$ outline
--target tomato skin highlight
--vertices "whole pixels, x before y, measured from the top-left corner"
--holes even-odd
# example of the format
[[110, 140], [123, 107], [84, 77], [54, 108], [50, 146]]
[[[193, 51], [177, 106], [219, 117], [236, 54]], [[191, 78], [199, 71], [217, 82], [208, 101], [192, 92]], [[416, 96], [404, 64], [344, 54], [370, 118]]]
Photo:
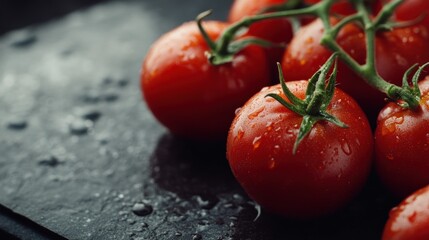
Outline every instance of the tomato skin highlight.
[[[292, 112], [273, 99], [265, 96], [269, 93], [277, 93], [284, 97], [279, 84], [264, 89], [252, 97], [240, 110], [231, 126], [227, 141], [227, 156], [232, 172], [248, 195], [268, 211], [293, 219], [313, 219], [333, 212], [342, 207], [357, 194], [365, 182], [371, 165], [373, 143], [371, 130], [365, 115], [353, 99], [340, 90], [336, 90], [332, 101], [327, 111], [349, 126], [348, 128], [341, 128], [331, 123], [324, 121], [316, 123], [308, 136], [302, 140], [294, 156], [292, 150], [302, 117]], [[308, 81], [294, 81], [286, 84], [298, 98], [304, 98]]]
[[419, 109], [415, 111], [403, 108], [394, 103], [388, 103], [381, 111], [378, 118], [375, 134], [375, 142], [376, 166], [378, 174], [381, 180], [388, 189], [397, 196], [404, 197], [410, 194], [420, 188], [429, 184], [429, 83], [429, 77], [426, 77], [419, 85], [422, 92], [422, 96]]
[[382, 240], [425, 240], [429, 239], [429, 185], [413, 193], [412, 195], [408, 197], [397, 206], [390, 211], [389, 218], [384, 229]]
[[[219, 140], [225, 138], [234, 116], [235, 109], [243, 104], [247, 99], [264, 86], [269, 85], [269, 73], [265, 52], [260, 47], [250, 46], [237, 53], [231, 63], [215, 66], [209, 63], [204, 53], [209, 50], [207, 45], [200, 33], [195, 22], [190, 22], [182, 25], [164, 35], [153, 44], [144, 61], [141, 73], [141, 86], [144, 98], [148, 106], [156, 118], [174, 134], [194, 139], [211, 140]], [[226, 23], [214, 21], [204, 22], [205, 29], [213, 40], [217, 39], [221, 32], [227, 27]]]
[[[376, 37], [375, 42], [376, 67], [381, 77], [387, 81], [397, 85], [401, 85], [403, 75], [407, 69], [416, 63], [423, 64], [429, 61], [429, 33], [427, 29], [421, 25], [406, 27], [386, 32], [379, 32]], [[322, 22], [318, 19], [303, 27], [297, 33], [290, 43], [286, 51], [282, 61], [282, 67], [286, 81], [290, 81], [302, 79], [308, 79], [329, 57], [332, 53], [320, 44], [324, 29]], [[367, 114], [370, 121], [375, 121], [380, 110], [385, 104], [385, 94], [378, 91], [365, 82], [345, 64], [340, 61], [338, 67], [337, 83], [340, 88], [350, 95], [357, 101]], [[347, 24], [340, 32], [337, 38], [338, 44], [354, 59], [361, 64], [365, 63], [366, 55], [365, 37], [362, 30], [354, 24]], [[332, 22], [337, 22], [332, 17]]]

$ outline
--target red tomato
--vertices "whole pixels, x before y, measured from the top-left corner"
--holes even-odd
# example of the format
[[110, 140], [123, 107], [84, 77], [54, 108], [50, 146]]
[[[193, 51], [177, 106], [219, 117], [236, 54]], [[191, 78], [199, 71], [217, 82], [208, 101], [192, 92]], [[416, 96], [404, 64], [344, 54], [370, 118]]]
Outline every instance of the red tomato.
[[[345, 15], [349, 15], [355, 13], [356, 11], [353, 6], [349, 1], [345, 0], [341, 0], [332, 5], [331, 12], [335, 14]], [[321, 1], [322, 0], [304, 0], [305, 3], [310, 5], [315, 4]]]
[[[293, 34], [290, 22], [287, 18], [281, 18], [279, 19], [272, 19], [260, 21], [255, 23], [250, 26], [246, 34], [248, 36], [252, 36], [264, 39], [277, 44], [287, 44], [291, 39]], [[265, 9], [274, 5], [283, 4], [287, 2], [287, 0], [235, 0], [229, 12], [229, 22], [236, 22], [247, 16], [250, 16], [258, 14]], [[267, 49], [268, 58], [269, 57], [273, 81], [277, 81], [277, 70], [276, 63], [281, 61], [285, 49], [281, 47], [273, 47]]]
[[[141, 74], [141, 86], [146, 103], [157, 119], [173, 133], [190, 138], [212, 140], [225, 138], [229, 127], [234, 117], [235, 109], [240, 106], [253, 94], [269, 83], [269, 72], [265, 53], [261, 48], [252, 46], [246, 48], [235, 55], [231, 63], [215, 66], [209, 63], [205, 54], [209, 49], [198, 29], [196, 23], [191, 22], [182, 25], [163, 36], [154, 43], [144, 61]], [[211, 38], [215, 40], [228, 24], [211, 21], [203, 25]]]
[[[416, 63], [422, 64], [429, 61], [429, 34], [425, 27], [419, 25], [395, 29], [392, 31], [378, 33], [376, 39], [376, 66], [379, 74], [387, 81], [401, 86], [402, 76], [409, 67]], [[320, 44], [324, 29], [322, 22], [320, 20], [316, 20], [300, 29], [292, 40], [283, 58], [282, 65], [286, 81], [302, 79], [308, 79], [330, 56], [331, 52]], [[384, 99], [385, 95], [372, 88], [344, 64], [340, 63], [338, 66], [338, 73], [337, 80], [338, 86], [352, 96], [361, 106], [368, 115], [370, 120], [375, 119], [379, 111], [385, 103]], [[340, 32], [337, 39], [338, 44], [359, 63], [364, 63], [366, 56], [366, 47], [364, 34], [360, 28], [352, 24], [348, 24]]]
[[392, 209], [389, 215], [389, 218], [385, 226], [382, 240], [425, 240], [429, 239], [429, 186], [427, 186], [417, 191], [407, 198], [398, 206]]
[[422, 24], [427, 28], [429, 29], [429, 1], [427, 0], [404, 0], [402, 4], [396, 9], [395, 14], [398, 20], [406, 21], [409, 20], [413, 20], [417, 19], [421, 16], [425, 16], [423, 20], [422, 19]]
[[429, 85], [429, 77], [419, 84], [422, 94], [419, 110], [415, 111], [404, 109], [395, 103], [388, 103], [379, 114], [377, 126], [375, 133], [375, 142], [376, 164], [378, 174], [382, 181], [392, 192], [401, 197], [407, 196], [418, 189], [429, 184]]
[[[366, 180], [371, 164], [373, 143], [371, 130], [365, 115], [355, 101], [342, 91], [337, 89], [327, 111], [349, 126], [348, 128], [342, 128], [332, 123], [325, 121], [320, 121], [315, 124], [310, 132], [299, 145], [294, 155], [292, 151], [302, 119], [300, 115], [290, 111], [274, 99], [265, 96], [269, 93], [276, 93], [285, 98], [279, 84], [262, 90], [251, 98], [240, 110], [232, 124], [227, 140], [227, 157], [233, 173], [246, 192], [258, 203], [268, 211], [282, 215], [289, 218], [308, 219], [331, 213], [343, 206], [356, 195]], [[303, 100], [308, 81], [294, 81], [286, 83], [292, 93]]]

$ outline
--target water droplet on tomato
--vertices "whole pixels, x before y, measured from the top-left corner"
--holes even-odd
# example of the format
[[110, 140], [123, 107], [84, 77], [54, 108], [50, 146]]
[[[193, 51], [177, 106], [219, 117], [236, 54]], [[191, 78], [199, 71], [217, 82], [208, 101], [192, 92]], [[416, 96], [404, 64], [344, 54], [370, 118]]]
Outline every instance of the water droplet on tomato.
[[269, 169], [274, 169], [276, 165], [275, 159], [273, 158], [271, 158], [269, 163], [269, 167], [268, 165]]
[[273, 122], [269, 121], [268, 123], [267, 121], [266, 127], [267, 131], [271, 131], [273, 127], [271, 126], [273, 126]]
[[300, 65], [305, 65], [306, 64], [306, 60], [304, 59], [303, 58], [300, 62]]
[[346, 155], [351, 155], [352, 151], [352, 150], [348, 142], [346, 142], [348, 141], [343, 139], [342, 144], [341, 142], [341, 147], [343, 151]]
[[261, 136], [257, 137], [255, 137], [252, 143], [254, 148], [255, 149], [259, 148], [260, 144]]
[[334, 156], [338, 156], [339, 154], [339, 149], [338, 148], [334, 148]]
[[266, 108], [263, 106], [261, 107], [252, 113], [248, 115], [248, 118], [252, 120], [253, 119], [259, 116], [259, 114]]
[[297, 125], [295, 125], [294, 128], [287, 128], [286, 133], [289, 135], [294, 135], [298, 132]]
[[241, 107], [237, 108], [235, 111], [235, 115], [237, 115], [241, 109]]
[[403, 66], [407, 66], [408, 64], [407, 58], [406, 60], [403, 56], [402, 56], [398, 54], [395, 54], [395, 59], [398, 65]]
[[394, 157], [392, 153], [390, 153], [386, 155], [386, 158], [389, 160], [394, 160]]
[[242, 138], [244, 134], [244, 130], [240, 127], [237, 132], [236, 140], [238, 140], [242, 139]]
[[397, 116], [393, 116], [389, 118], [384, 122], [384, 124], [382, 128], [382, 135], [384, 135], [395, 132], [396, 130], [396, 125], [399, 125], [403, 123], [404, 122], [404, 118], [403, 116], [395, 117]]

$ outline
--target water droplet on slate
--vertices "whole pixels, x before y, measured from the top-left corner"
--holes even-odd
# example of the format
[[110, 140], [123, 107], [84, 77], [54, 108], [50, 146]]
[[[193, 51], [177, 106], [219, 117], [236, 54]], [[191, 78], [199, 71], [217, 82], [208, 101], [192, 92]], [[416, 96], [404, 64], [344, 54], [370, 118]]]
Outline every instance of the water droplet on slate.
[[41, 165], [49, 166], [51, 167], [55, 167], [61, 163], [61, 162], [57, 157], [53, 155], [49, 155], [49, 156], [44, 157], [40, 159], [39, 159], [38, 163]]
[[17, 35], [15, 40], [11, 43], [11, 46], [17, 48], [21, 48], [28, 47], [32, 45], [37, 42], [37, 38], [35, 35], [28, 33]]
[[136, 220], [128, 218], [127, 221], [128, 224], [133, 225], [136, 223]]
[[102, 145], [104, 145], [108, 143], [109, 141], [109, 135], [107, 134], [101, 134], [97, 136], [96, 135], [96, 140]]
[[192, 236], [192, 240], [202, 240], [203, 239], [201, 235], [199, 234], [195, 234]]
[[141, 225], [143, 228], [147, 228], [149, 225], [147, 223], [143, 222], [142, 224], [141, 222]]
[[69, 123], [69, 132], [74, 135], [82, 135], [87, 134], [92, 124], [90, 121], [81, 119], [76, 119]]
[[87, 103], [98, 103], [101, 99], [101, 97], [99, 93], [95, 91], [90, 91], [81, 96], [82, 101], [86, 102]]
[[28, 124], [26, 120], [24, 119], [16, 118], [12, 118], [14, 119], [10, 119], [7, 124], [7, 127], [12, 130], [22, 130], [26, 128]]
[[177, 233], [176, 231], [175, 236], [182, 236], [182, 233], [178, 232]]
[[153, 211], [153, 207], [150, 205], [146, 203], [137, 203], [132, 207], [132, 211], [135, 215], [140, 216], [146, 216], [152, 213]]
[[95, 109], [85, 109], [84, 111], [83, 109], [79, 115], [84, 119], [89, 120], [94, 122], [98, 120], [101, 116], [102, 115], [101, 112]]
[[105, 85], [109, 85], [113, 83], [114, 82], [112, 78], [110, 77], [106, 77], [102, 80], [102, 84]]
[[215, 206], [218, 201], [219, 200], [214, 198], [216, 197], [210, 198], [203, 198], [200, 196], [194, 196], [193, 198], [195, 199], [198, 204], [199, 207], [203, 209], [211, 209]]
[[119, 87], [124, 87], [128, 85], [129, 84], [129, 80], [125, 78], [121, 78], [123, 79], [119, 79], [117, 84], [118, 84]]
[[118, 100], [119, 97], [117, 93], [113, 92], [108, 92], [104, 94], [103, 95], [102, 97], [104, 101], [109, 102], [113, 102], [117, 100]]

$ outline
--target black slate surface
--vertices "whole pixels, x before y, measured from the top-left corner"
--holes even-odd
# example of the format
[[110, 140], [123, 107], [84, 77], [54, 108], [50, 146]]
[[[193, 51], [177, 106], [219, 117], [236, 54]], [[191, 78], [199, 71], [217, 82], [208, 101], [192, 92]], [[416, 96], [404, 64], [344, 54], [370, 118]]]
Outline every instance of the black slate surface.
[[236, 183], [226, 162], [224, 143], [195, 143], [174, 137], [154, 119], [141, 99], [139, 88], [139, 75], [140, 65], [151, 43], [163, 33], [184, 22], [191, 20], [201, 11], [215, 9], [212, 18], [225, 19], [230, 4], [228, 0], [215, 1], [185, 0], [178, 2], [163, 0], [147, 1], [111, 1], [102, 3], [41, 24], [29, 26], [0, 36], [0, 204], [69, 239], [378, 239], [388, 212], [393, 204], [373, 179], [358, 198], [342, 212], [328, 218], [311, 222], [292, 222], [263, 212], [257, 220], [258, 209]]

